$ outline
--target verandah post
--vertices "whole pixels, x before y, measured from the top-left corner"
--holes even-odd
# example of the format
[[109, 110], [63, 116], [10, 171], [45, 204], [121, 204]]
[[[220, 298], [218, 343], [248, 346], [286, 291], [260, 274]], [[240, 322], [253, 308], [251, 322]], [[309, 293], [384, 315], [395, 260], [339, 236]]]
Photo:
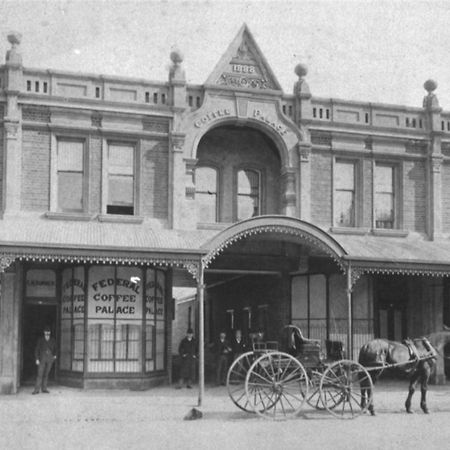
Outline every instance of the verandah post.
[[352, 270], [350, 262], [347, 267], [347, 286], [346, 290], [347, 296], [347, 322], [348, 320], [347, 327], [347, 359], [353, 359], [352, 332]]
[[200, 260], [198, 273], [197, 288], [197, 296], [199, 304], [199, 388], [198, 407], [202, 406], [202, 402], [204, 397], [205, 382], [204, 363], [204, 269], [203, 262], [204, 261]]

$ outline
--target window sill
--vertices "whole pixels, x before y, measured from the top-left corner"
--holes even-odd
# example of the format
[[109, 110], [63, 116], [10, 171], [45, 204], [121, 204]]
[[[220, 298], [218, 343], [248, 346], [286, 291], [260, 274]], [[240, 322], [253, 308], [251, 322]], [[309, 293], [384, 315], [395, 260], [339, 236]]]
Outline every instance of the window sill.
[[363, 235], [368, 234], [370, 230], [368, 228], [356, 227], [333, 227], [329, 229], [331, 230], [330, 231], [335, 234], [342, 234], [355, 235], [353, 234], [359, 235]]
[[144, 218], [141, 216], [122, 215], [110, 214], [102, 214], [98, 215], [98, 217], [99, 222], [118, 223], [125, 223], [140, 224], [143, 222]]
[[64, 220], [85, 221], [89, 221], [92, 219], [92, 215], [87, 213], [77, 212], [50, 212], [50, 211], [45, 213], [46, 218], [53, 220]]
[[378, 236], [399, 237], [407, 237], [409, 233], [409, 231], [401, 229], [378, 229], [376, 228], [371, 230], [371, 234]]

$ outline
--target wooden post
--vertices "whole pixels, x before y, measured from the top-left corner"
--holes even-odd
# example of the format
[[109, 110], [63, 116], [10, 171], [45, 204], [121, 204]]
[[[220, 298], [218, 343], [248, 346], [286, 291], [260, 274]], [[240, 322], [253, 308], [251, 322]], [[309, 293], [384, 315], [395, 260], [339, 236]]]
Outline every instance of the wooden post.
[[199, 389], [198, 406], [201, 407], [203, 402], [205, 385], [204, 360], [204, 287], [204, 272], [203, 261], [200, 259], [198, 275], [197, 296], [199, 304]]

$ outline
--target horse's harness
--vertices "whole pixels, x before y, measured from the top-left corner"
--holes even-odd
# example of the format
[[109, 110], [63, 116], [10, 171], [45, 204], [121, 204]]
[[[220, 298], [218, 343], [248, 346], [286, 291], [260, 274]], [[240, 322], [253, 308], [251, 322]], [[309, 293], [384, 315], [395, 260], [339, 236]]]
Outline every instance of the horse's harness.
[[[429, 360], [436, 358], [437, 354], [436, 350], [434, 348], [426, 337], [423, 337], [418, 339], [412, 339], [408, 338], [403, 341], [403, 343], [408, 349], [410, 356], [410, 362], [415, 364], [416, 366], [421, 362]], [[421, 341], [427, 352], [425, 355], [420, 355], [416, 346], [415, 341]]]

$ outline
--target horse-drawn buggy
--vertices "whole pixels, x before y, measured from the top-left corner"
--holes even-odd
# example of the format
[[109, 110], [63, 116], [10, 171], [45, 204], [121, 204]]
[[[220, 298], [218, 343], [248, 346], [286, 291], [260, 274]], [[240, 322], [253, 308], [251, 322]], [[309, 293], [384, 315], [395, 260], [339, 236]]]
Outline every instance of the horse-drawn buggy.
[[[281, 342], [266, 342], [255, 340], [252, 344], [252, 350], [239, 356], [229, 368], [227, 378], [227, 387], [230, 398], [240, 409], [274, 420], [286, 419], [297, 415], [306, 404], [318, 410], [324, 410], [341, 419], [355, 418], [369, 410], [374, 415], [372, 395], [374, 372], [378, 373], [388, 367], [401, 366], [412, 367], [420, 375], [412, 378], [406, 408], [410, 413], [410, 403], [415, 384], [422, 375], [421, 367], [428, 367], [426, 363], [432, 361], [436, 354], [429, 348], [420, 354], [416, 348], [416, 354], [397, 362], [394, 358], [402, 348], [393, 346], [391, 341], [373, 340], [374, 345], [362, 347], [359, 362], [343, 358], [343, 346], [341, 342], [333, 341], [326, 341], [326, 356], [319, 341], [305, 338], [299, 328], [290, 324], [284, 328]], [[424, 393], [422, 388], [422, 409], [427, 412]]]

